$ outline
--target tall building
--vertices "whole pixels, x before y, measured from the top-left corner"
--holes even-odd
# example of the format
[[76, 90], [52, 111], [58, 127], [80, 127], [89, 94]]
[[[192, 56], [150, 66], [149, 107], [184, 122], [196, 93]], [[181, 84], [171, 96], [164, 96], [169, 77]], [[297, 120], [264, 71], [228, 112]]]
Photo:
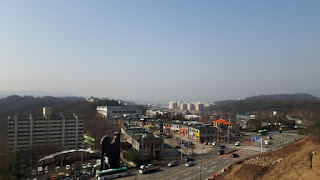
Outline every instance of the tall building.
[[191, 111], [189, 110], [195, 110], [195, 105], [192, 103], [188, 103], [187, 106], [187, 110]]
[[204, 109], [204, 104], [200, 103], [195, 103], [195, 110], [198, 111], [203, 111]]
[[187, 110], [187, 103], [180, 103], [180, 110]]
[[43, 107], [43, 114], [34, 116], [30, 114], [31, 115], [14, 115], [8, 117], [8, 129], [7, 133], [8, 145], [9, 149], [15, 151], [22, 150], [26, 151], [31, 149], [34, 146], [40, 146], [44, 144], [56, 144], [60, 146], [63, 150], [70, 149], [74, 149], [79, 148], [83, 140], [83, 117], [80, 115], [51, 115], [51, 107]]
[[178, 108], [178, 105], [176, 101], [170, 101], [169, 104], [169, 108], [170, 110], [174, 110]]

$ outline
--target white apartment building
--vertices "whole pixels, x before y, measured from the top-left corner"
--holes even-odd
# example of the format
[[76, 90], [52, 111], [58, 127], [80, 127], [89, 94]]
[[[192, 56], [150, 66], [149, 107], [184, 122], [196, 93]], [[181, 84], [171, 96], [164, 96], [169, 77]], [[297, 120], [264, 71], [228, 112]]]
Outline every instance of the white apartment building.
[[204, 104], [200, 103], [195, 103], [195, 110], [198, 111], [203, 111], [204, 109]]
[[169, 104], [169, 109], [172, 110], [178, 109], [178, 103], [175, 101], [170, 101]]
[[191, 111], [189, 110], [195, 110], [195, 105], [192, 103], [187, 103], [187, 110]]
[[51, 107], [43, 107], [43, 115], [34, 116], [30, 114], [31, 115], [14, 115], [8, 117], [8, 125], [7, 136], [9, 150], [10, 149], [14, 151], [23, 150], [25, 151], [30, 149], [34, 146], [39, 146], [43, 144], [56, 144], [60, 146], [63, 150], [72, 149], [77, 149], [83, 141], [83, 117], [80, 115], [51, 115]]
[[99, 114], [100, 114], [104, 117], [141, 117], [142, 113], [142, 108], [137, 106], [97, 106], [96, 110], [97, 110]]

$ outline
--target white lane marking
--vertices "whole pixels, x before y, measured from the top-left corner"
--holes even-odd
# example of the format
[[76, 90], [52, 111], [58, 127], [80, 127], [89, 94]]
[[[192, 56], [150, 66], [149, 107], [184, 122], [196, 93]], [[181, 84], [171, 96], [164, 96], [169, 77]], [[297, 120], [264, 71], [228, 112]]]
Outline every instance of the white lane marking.
[[201, 169], [203, 170], [208, 169], [204, 167], [204, 168]]
[[200, 169], [202, 167], [199, 166], [194, 169]]
[[180, 177], [176, 177], [176, 178], [171, 179], [174, 180], [175, 180], [179, 178]]
[[189, 172], [187, 173], [184, 174], [187, 175], [191, 173], [192, 172]]
[[175, 171], [180, 170], [178, 169], [174, 169], [176, 170], [172, 170]]
[[216, 161], [215, 161], [210, 164], [214, 164], [218, 162]]
[[208, 171], [209, 173], [213, 171], [215, 169], [212, 169]]
[[189, 177], [184, 180], [187, 180], [191, 178], [192, 177]]
[[161, 174], [155, 177], [160, 177], [164, 175], [165, 174]]

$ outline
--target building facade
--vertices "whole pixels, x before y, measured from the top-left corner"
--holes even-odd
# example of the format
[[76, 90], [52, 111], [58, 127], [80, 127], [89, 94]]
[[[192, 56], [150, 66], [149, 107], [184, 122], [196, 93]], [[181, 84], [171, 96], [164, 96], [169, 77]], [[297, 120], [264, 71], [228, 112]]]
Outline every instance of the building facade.
[[43, 107], [43, 116], [23, 115], [14, 115], [8, 117], [8, 128], [7, 135], [8, 145], [9, 149], [15, 152], [19, 150], [26, 151], [30, 149], [34, 146], [40, 146], [44, 144], [56, 144], [60, 145], [62, 150], [73, 149], [78, 149], [83, 141], [83, 117], [80, 115], [51, 115], [51, 107]]
[[142, 107], [136, 106], [97, 106], [96, 111], [97, 109], [98, 113], [104, 117], [130, 117], [134, 118], [135, 117], [141, 117], [142, 113]]

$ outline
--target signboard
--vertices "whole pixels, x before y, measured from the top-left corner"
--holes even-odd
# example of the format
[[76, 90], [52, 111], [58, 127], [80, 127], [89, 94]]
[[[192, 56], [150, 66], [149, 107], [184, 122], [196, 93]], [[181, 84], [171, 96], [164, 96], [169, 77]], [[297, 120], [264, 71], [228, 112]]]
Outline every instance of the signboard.
[[260, 138], [258, 137], [253, 137], [253, 141], [258, 142], [260, 142]]

